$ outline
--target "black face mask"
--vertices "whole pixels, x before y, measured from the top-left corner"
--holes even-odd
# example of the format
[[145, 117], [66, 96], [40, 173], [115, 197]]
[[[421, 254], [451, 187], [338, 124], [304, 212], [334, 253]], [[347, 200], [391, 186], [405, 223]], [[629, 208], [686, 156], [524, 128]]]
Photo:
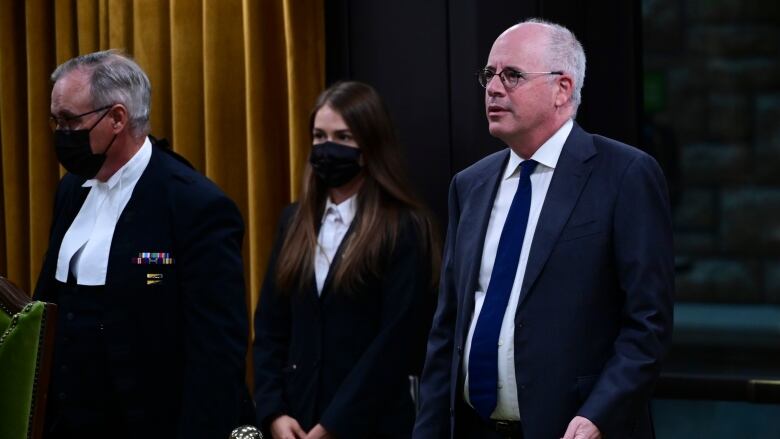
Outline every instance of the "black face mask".
[[70, 130], [62, 130], [58, 129], [54, 131], [54, 145], [58, 160], [67, 171], [76, 175], [89, 179], [93, 179], [103, 165], [106, 159], [106, 154], [112, 145], [116, 137], [116, 134], [102, 153], [94, 154], [91, 148], [89, 135], [92, 129], [107, 115], [110, 110], [107, 110], [90, 129]]
[[350, 181], [357, 176], [361, 169], [359, 162], [361, 152], [360, 149], [332, 142], [324, 142], [313, 146], [309, 160], [317, 176], [324, 182], [327, 187], [333, 188], [342, 186]]

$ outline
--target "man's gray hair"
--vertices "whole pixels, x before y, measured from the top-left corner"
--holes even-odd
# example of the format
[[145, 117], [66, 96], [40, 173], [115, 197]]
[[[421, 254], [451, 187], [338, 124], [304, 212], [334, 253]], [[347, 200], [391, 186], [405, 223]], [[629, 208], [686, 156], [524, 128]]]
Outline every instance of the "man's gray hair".
[[147, 135], [150, 130], [149, 120], [151, 103], [151, 86], [147, 76], [137, 63], [128, 56], [116, 50], [107, 50], [83, 55], [71, 59], [58, 66], [51, 75], [51, 79], [54, 84], [65, 75], [73, 71], [82, 69], [90, 74], [90, 92], [93, 105], [98, 108], [110, 105], [121, 104], [127, 108], [131, 133], [135, 136]]
[[553, 71], [562, 70], [574, 77], [574, 87], [571, 100], [573, 107], [573, 111], [572, 120], [576, 117], [578, 107], [581, 102], [581, 90], [584, 84], [586, 65], [586, 58], [584, 50], [581, 44], [570, 30], [561, 25], [537, 18], [531, 18], [521, 23], [535, 23], [544, 25], [548, 27], [550, 31], [550, 37], [548, 49], [547, 64], [547, 69]]

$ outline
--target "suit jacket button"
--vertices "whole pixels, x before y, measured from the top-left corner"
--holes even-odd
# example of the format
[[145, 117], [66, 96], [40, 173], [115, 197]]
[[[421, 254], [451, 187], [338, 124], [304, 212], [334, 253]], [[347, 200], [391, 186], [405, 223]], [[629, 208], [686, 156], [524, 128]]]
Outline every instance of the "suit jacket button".
[[453, 416], [454, 416], [455, 411], [454, 408], [450, 407], [450, 415]]
[[462, 355], [463, 351], [462, 346], [458, 345], [456, 349], [457, 349], [457, 351], [458, 355]]

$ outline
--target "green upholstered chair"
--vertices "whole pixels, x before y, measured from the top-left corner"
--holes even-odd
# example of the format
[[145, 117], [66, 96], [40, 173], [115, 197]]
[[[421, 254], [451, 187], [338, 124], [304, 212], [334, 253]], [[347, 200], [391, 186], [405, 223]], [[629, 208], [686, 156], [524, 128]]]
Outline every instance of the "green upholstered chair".
[[33, 300], [24, 292], [6, 279], [0, 276], [0, 439], [37, 439], [42, 436], [52, 354], [54, 345], [54, 332], [56, 325], [56, 305]]

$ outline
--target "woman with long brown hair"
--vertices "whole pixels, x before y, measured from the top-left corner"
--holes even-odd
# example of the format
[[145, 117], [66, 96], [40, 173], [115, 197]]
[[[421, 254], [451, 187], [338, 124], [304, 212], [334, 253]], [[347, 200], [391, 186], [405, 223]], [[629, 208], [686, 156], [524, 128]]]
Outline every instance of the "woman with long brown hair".
[[440, 263], [439, 247], [430, 216], [414, 196], [404, 175], [399, 142], [385, 107], [373, 87], [357, 82], [340, 82], [322, 92], [311, 114], [312, 150], [303, 178], [301, 199], [283, 212], [255, 318], [256, 336], [254, 351], [256, 413], [262, 428], [274, 438], [409, 438], [414, 422], [414, 409], [409, 390], [408, 375], [419, 370], [435, 297], [434, 291]]

